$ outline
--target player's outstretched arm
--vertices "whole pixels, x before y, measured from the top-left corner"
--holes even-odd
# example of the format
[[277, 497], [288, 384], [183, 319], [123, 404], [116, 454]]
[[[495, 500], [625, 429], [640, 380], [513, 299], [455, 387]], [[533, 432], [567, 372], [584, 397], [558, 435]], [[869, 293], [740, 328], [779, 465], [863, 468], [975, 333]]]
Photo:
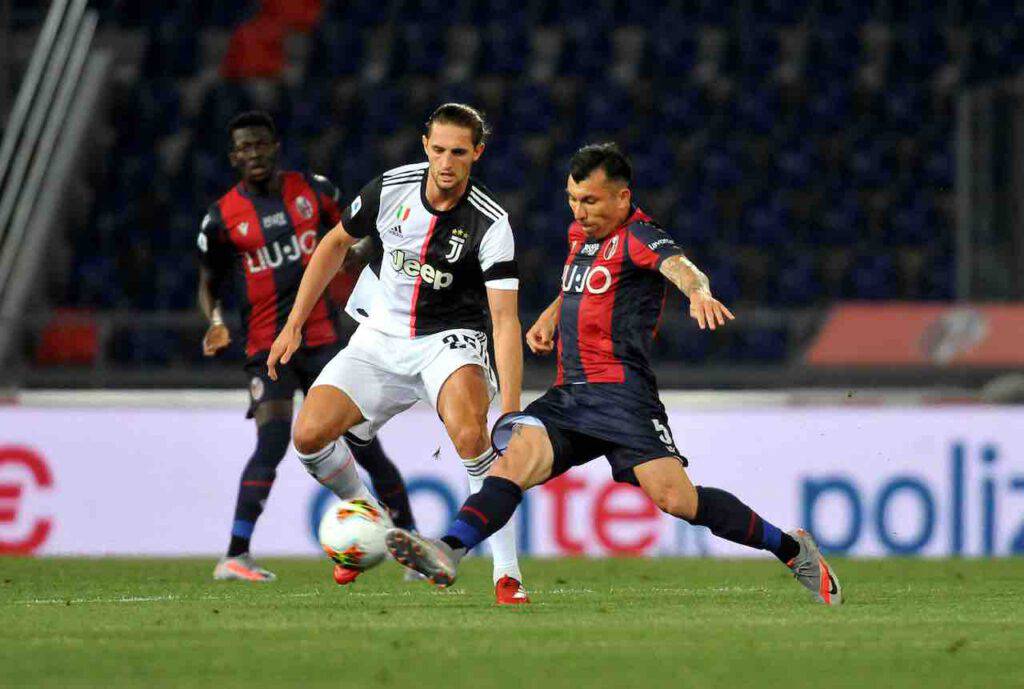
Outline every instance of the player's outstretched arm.
[[335, 276], [343, 264], [347, 251], [357, 241], [345, 231], [340, 221], [319, 243], [304, 272], [293, 307], [281, 332], [275, 340], [271, 348], [267, 363], [268, 373], [273, 380], [277, 379], [276, 364], [287, 364], [293, 353], [301, 346], [302, 328], [330, 280]]
[[220, 301], [216, 295], [218, 291], [218, 282], [210, 269], [205, 266], [200, 266], [198, 290], [198, 302], [200, 310], [208, 321], [209, 325], [202, 342], [203, 352], [206, 357], [213, 356], [228, 346], [231, 342], [230, 332], [223, 320]]
[[662, 260], [659, 270], [663, 275], [688, 297], [690, 304], [690, 316], [697, 321], [701, 329], [709, 328], [713, 331], [718, 326], [724, 326], [727, 320], [734, 320], [733, 314], [720, 302], [712, 296], [708, 279], [685, 255], [679, 254]]
[[528, 331], [526, 335], [526, 340], [529, 347], [534, 354], [545, 355], [550, 353], [554, 347], [554, 334], [558, 325], [562, 300], [562, 295], [560, 294], [542, 313]]
[[518, 291], [486, 288], [493, 329], [496, 365], [499, 378], [503, 414], [521, 410], [521, 398], [523, 355], [521, 340], [522, 332], [518, 314]]

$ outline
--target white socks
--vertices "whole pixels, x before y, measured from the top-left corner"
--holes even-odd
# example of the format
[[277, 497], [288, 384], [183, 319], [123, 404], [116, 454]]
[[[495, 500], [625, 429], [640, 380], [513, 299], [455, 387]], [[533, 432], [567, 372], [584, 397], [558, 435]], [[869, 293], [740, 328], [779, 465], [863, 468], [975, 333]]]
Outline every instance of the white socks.
[[[486, 539], [492, 552], [493, 564], [493, 580], [495, 584], [502, 576], [509, 576], [521, 582], [523, 581], [518, 563], [517, 552], [517, 539], [515, 514], [506, 525]], [[491, 465], [497, 456], [493, 449], [489, 449], [479, 457], [462, 460], [467, 471], [471, 493], [477, 493], [481, 488]]]
[[373, 503], [377, 503], [369, 490], [362, 481], [356, 469], [353, 457], [344, 441], [339, 440], [330, 444], [317, 453], [311, 455], [297, 454], [300, 460], [308, 472], [320, 483], [332, 491], [335, 495], [344, 500], [359, 498], [366, 499]]

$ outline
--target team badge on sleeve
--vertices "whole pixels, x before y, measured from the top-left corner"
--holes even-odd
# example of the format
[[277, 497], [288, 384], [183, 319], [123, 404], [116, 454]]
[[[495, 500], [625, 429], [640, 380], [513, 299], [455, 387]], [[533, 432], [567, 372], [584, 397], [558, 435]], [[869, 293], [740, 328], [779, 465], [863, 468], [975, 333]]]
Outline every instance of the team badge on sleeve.
[[350, 206], [350, 217], [355, 217], [358, 213], [362, 206], [362, 201], [360, 196], [357, 196], [352, 202]]
[[259, 402], [263, 396], [265, 391], [265, 386], [263, 380], [258, 377], [252, 377], [250, 384], [250, 391], [251, 397], [254, 402]]
[[313, 208], [309, 200], [305, 196], [301, 195], [296, 198], [295, 203], [296, 208], [299, 213], [304, 219], [308, 219], [312, 218], [314, 213]]

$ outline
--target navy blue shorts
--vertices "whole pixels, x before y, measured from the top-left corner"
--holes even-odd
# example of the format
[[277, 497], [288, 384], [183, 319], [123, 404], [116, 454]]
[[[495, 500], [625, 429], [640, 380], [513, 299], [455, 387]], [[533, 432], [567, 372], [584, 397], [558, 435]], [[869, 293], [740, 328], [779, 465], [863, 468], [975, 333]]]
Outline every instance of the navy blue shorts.
[[514, 425], [524, 416], [531, 416], [543, 423], [555, 453], [551, 478], [561, 475], [574, 466], [582, 465], [602, 455], [608, 459], [615, 481], [638, 485], [633, 468], [650, 460], [665, 457], [675, 457], [686, 467], [689, 461], [677, 451], [664, 407], [656, 395], [637, 395], [631, 390], [627, 393], [620, 384], [601, 383], [553, 387], [521, 412], [505, 415], [497, 421], [492, 432], [492, 441], [496, 450], [501, 452], [506, 448]]
[[246, 418], [252, 418], [259, 403], [274, 400], [283, 400], [292, 401], [297, 390], [306, 393], [322, 369], [341, 349], [340, 343], [309, 348], [303, 347], [296, 351], [287, 365], [278, 365], [278, 378], [275, 382], [268, 376], [266, 363], [269, 352], [265, 351], [256, 354], [247, 360], [244, 369], [250, 380], [249, 384], [250, 402]]

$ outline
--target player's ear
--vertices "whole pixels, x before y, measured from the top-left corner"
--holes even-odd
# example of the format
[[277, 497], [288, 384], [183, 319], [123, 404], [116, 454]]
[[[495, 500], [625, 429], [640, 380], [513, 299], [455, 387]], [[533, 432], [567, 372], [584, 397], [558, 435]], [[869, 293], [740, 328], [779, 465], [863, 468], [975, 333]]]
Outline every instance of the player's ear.
[[482, 143], [474, 148], [473, 159], [473, 163], [479, 160], [483, 153], [486, 145]]
[[619, 191], [619, 201], [625, 206], [629, 206], [631, 202], [631, 189], [627, 186], [623, 186]]
[[428, 138], [425, 134], [421, 136], [423, 148], [425, 153], [429, 155]]

